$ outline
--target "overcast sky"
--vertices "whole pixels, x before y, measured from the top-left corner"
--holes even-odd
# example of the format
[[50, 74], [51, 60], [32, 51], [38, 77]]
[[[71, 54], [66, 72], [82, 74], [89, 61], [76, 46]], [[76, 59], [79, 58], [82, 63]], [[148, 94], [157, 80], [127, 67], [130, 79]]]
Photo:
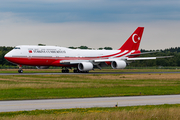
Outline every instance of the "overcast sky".
[[0, 0], [0, 46], [32, 45], [36, 45], [40, 43], [48, 45], [56, 45], [66, 47], [72, 46], [77, 47], [83, 45], [94, 48], [105, 47], [107, 46], [112, 48], [117, 49], [122, 45], [138, 26], [145, 27], [141, 44], [139, 49], [163, 49], [173, 47], [179, 47], [180, 25], [180, 0], [125, 0], [58, 0]]

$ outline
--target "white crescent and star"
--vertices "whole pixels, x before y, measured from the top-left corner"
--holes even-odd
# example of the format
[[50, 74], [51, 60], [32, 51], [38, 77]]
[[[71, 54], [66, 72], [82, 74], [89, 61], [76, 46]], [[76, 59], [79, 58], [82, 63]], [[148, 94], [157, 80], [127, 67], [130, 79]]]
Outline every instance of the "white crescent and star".
[[134, 38], [136, 35], [138, 36], [138, 40], [140, 40], [140, 38], [137, 34], [134, 34], [133, 33], [132, 40], [134, 43], [137, 43], [138, 41], [135, 41]]

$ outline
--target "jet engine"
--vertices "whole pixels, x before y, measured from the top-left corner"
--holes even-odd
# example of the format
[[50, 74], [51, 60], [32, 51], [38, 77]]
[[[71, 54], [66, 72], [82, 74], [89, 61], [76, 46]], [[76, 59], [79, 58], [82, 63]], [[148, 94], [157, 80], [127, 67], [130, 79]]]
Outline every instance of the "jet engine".
[[114, 69], [122, 69], [126, 67], [126, 62], [122, 60], [115, 60], [117, 61], [112, 61], [111, 63], [111, 67]]
[[90, 62], [82, 62], [78, 64], [78, 69], [81, 71], [88, 71], [93, 69], [93, 64]]
[[48, 66], [36, 66], [37, 69], [48, 69], [50, 67]]

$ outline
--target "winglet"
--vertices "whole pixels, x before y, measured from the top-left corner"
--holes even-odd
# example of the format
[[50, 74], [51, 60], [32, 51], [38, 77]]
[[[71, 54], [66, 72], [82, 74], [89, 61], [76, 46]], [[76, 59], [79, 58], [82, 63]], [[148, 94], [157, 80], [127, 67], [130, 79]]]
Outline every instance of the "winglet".
[[139, 47], [141, 40], [144, 29], [144, 27], [138, 27], [133, 33], [121, 47], [122, 48], [117, 49], [120, 50], [138, 50], [139, 48]]

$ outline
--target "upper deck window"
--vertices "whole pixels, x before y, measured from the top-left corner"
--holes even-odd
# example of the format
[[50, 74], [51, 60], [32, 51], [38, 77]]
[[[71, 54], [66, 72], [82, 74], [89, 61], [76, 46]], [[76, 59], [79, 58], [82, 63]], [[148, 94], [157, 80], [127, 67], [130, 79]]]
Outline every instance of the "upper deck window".
[[16, 47], [13, 49], [20, 49], [20, 47]]

